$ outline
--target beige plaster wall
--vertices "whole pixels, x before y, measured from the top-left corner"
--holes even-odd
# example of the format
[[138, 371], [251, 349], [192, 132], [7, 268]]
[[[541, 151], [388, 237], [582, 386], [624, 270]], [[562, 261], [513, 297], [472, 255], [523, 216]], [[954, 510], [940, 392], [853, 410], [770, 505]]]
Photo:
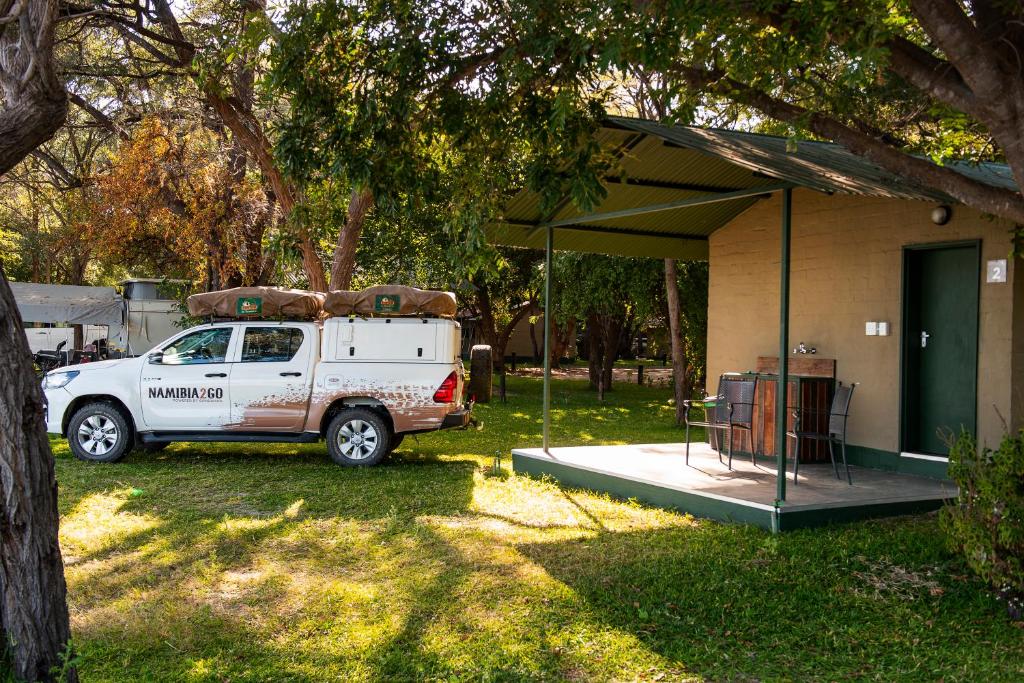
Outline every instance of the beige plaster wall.
[[[797, 189], [793, 194], [790, 351], [800, 340], [817, 347], [819, 357], [836, 358], [838, 380], [859, 383], [852, 406], [849, 441], [854, 444], [892, 452], [898, 452], [902, 246], [981, 238], [982, 259], [978, 383], [978, 426], [980, 439], [992, 445], [1003, 431], [1000, 414], [1020, 425], [1024, 410], [1024, 334], [1018, 334], [1014, 345], [1014, 328], [1024, 329], [1024, 283], [1015, 283], [1013, 263], [1006, 284], [984, 283], [985, 260], [1007, 257], [1011, 247], [1008, 225], [957, 206], [949, 224], [937, 227], [930, 220], [931, 203], [830, 195]], [[720, 372], [753, 370], [757, 356], [778, 354], [781, 194], [760, 202], [711, 237], [708, 342], [709, 389], [713, 391]], [[890, 337], [865, 336], [866, 321], [889, 321]], [[1011, 401], [1011, 375], [1017, 378], [1017, 393]]]

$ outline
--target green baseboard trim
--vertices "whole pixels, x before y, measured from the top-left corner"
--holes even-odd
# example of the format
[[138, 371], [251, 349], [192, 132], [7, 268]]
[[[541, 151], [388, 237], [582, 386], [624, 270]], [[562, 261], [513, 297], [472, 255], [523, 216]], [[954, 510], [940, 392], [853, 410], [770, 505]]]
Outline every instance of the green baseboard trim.
[[846, 523], [869, 519], [916, 514], [937, 510], [943, 506], [944, 501], [935, 499], [917, 501], [896, 501], [885, 503], [876, 503], [810, 510], [783, 510], [780, 516], [780, 531], [786, 531]]
[[773, 510], [700, 495], [554, 462], [544, 462], [534, 458], [522, 456], [512, 452], [513, 469], [518, 473], [538, 477], [549, 476], [564, 486], [606, 492], [615, 498], [622, 500], [636, 499], [655, 506], [673, 509], [699, 517], [726, 522], [751, 524], [772, 531]]
[[847, 444], [847, 457], [849, 464], [876, 469], [920, 476], [936, 479], [948, 480], [947, 463], [916, 458], [904, 457], [897, 453], [866, 447]]

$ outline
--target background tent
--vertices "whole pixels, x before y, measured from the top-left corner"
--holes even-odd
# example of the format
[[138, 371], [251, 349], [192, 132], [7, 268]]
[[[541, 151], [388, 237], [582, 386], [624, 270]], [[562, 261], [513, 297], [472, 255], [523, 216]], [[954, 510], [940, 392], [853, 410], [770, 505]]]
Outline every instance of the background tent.
[[104, 325], [108, 327], [108, 340], [118, 339], [122, 333], [124, 310], [123, 298], [111, 287], [97, 287], [10, 282], [11, 287], [22, 318], [24, 322]]

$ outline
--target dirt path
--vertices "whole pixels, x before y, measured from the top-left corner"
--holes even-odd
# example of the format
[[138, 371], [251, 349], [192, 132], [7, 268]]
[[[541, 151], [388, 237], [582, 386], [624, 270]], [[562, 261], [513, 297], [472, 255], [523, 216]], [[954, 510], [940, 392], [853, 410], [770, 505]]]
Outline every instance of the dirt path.
[[[644, 379], [644, 384], [651, 386], [667, 386], [671, 383], [672, 373], [671, 367], [655, 367], [645, 366], [643, 371]], [[585, 380], [589, 378], [587, 367], [552, 368], [552, 377], [559, 379]], [[637, 367], [614, 367], [613, 372], [613, 382], [623, 382], [636, 383], [637, 373]], [[514, 375], [526, 377], [543, 377], [543, 368], [528, 367], [526, 368], [518, 368]]]

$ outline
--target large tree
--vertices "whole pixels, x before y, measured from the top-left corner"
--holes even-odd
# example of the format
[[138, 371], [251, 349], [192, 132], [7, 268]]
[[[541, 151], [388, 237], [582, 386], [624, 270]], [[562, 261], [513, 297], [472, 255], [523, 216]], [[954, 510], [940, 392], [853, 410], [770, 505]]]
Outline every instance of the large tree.
[[0, 0], [0, 89], [3, 95], [3, 108], [0, 112], [0, 174], [5, 173], [54, 134], [64, 122], [67, 111], [67, 98], [53, 59], [53, 44], [57, 13], [56, 0]]
[[[259, 96], [267, 46], [274, 41], [275, 29], [265, 14], [265, 0], [219, 0], [190, 4], [168, 0], [96, 0], [89, 2], [64, 1], [62, 12], [69, 28], [60, 54], [67, 73], [72, 76], [72, 102], [95, 119], [98, 124], [125, 140], [139, 120], [154, 114], [183, 117], [226, 132], [225, 150], [232, 150], [235, 182], [242, 182], [248, 165], [263, 176], [268, 203], [279, 206], [283, 229], [292, 232], [305, 275], [303, 285], [318, 290], [349, 287], [354, 270], [355, 256], [365, 219], [374, 205], [373, 197], [364, 187], [337, 188], [349, 210], [327, 250], [331, 270], [324, 269], [323, 228], [303, 220], [304, 187], [284, 172], [273, 153], [273, 122], [282, 103]], [[173, 210], [175, 197], [166, 196]]]
[[[9, 662], [15, 678], [28, 681], [51, 680], [63, 671], [64, 680], [78, 680], [70, 663], [71, 651], [65, 580], [58, 541], [57, 493], [53, 459], [44, 422], [44, 399], [29, 360], [30, 355], [21, 320], [0, 263], [0, 649], [0, 665]], [[68, 101], [53, 62], [52, 47], [57, 8], [54, 0], [0, 0], [0, 87], [4, 88], [0, 115], [0, 175], [8, 171], [52, 135], [64, 122]]]
[[566, 252], [557, 254], [553, 260], [553, 282], [557, 284], [552, 315], [560, 322], [572, 319], [584, 319], [587, 344], [590, 387], [601, 392], [611, 390], [614, 363], [619, 357], [624, 340], [631, 340], [635, 334], [661, 312], [662, 294], [664, 290], [664, 265], [662, 261], [642, 258], [626, 258]]
[[[297, 174], [342, 168], [363, 178], [383, 198], [395, 184], [428, 189], [443, 154], [425, 154], [425, 140], [456, 150], [463, 163], [467, 188], [490, 185], [489, 197], [468, 191], [451, 199], [491, 203], [491, 215], [500, 211], [501, 189], [515, 182], [541, 192], [549, 207], [567, 198], [586, 209], [604, 195], [601, 181], [615, 160], [593, 143], [593, 133], [615, 88], [607, 86], [609, 74], [656, 73], [659, 79], [648, 84], [667, 105], [665, 119], [688, 122], [708, 103], [732, 102], [754, 112], [760, 123], [790, 135], [832, 139], [921, 187], [937, 190], [979, 210], [1024, 224], [1024, 200], [1018, 191], [982, 179], [950, 161], [955, 157], [1008, 161], [1018, 185], [1024, 184], [1024, 27], [1024, 5], [1010, 0], [915, 0], [895, 4], [887, 0], [691, 0], [687, 2], [636, 2], [632, 0], [529, 0], [515, 4], [486, 0], [468, 5], [457, 0], [434, 2], [349, 3], [342, 0], [308, 0], [291, 5], [277, 53], [274, 82], [292, 99], [280, 146], [283, 160]], [[500, 158], [522, 172], [486, 177], [479, 171]]]

